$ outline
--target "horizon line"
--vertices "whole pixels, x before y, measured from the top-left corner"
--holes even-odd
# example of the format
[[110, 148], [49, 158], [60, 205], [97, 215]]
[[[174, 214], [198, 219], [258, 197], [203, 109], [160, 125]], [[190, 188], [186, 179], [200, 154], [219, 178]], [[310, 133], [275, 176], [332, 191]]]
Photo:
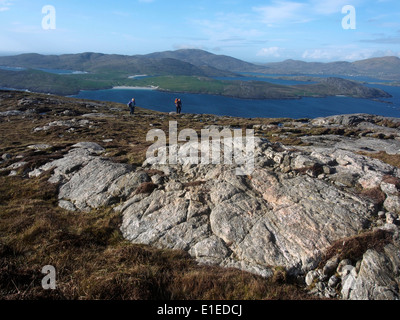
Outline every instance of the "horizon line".
[[144, 56], [156, 53], [172, 52], [183, 51], [200, 51], [208, 53], [217, 56], [223, 56], [233, 58], [245, 62], [255, 64], [261, 64], [278, 63], [288, 61], [294, 61], [310, 63], [325, 63], [346, 62], [350, 63], [358, 61], [362, 61], [366, 60], [388, 58], [395, 58], [400, 59], [397, 55], [386, 55], [362, 59], [348, 60], [335, 60], [327, 61], [323, 62], [322, 60], [309, 60], [307, 59], [303, 60], [292, 58], [287, 58], [285, 59], [266, 62], [256, 61], [258, 62], [253, 61], [253, 62], [239, 58], [230, 55], [222, 54], [218, 54], [211, 52], [207, 50], [195, 48], [183, 48], [181, 49], [171, 50], [157, 51], [146, 53], [127, 54], [117, 53], [108, 53], [92, 51], [86, 51], [71, 53], [47, 53], [15, 51], [0, 51], [0, 57], [13, 57], [21, 55], [35, 54], [45, 56], [54, 56], [71, 55], [92, 54], [109, 55], [126, 56], [130, 57], [139, 56]]

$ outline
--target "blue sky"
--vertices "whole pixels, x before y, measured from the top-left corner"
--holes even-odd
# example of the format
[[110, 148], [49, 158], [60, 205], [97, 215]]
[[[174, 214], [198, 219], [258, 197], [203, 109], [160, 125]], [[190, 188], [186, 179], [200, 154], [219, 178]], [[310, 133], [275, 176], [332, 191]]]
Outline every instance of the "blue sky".
[[[111, 53], [132, 55], [185, 48], [198, 48], [217, 54], [224, 54], [252, 62], [267, 62], [293, 59], [324, 62], [342, 60], [351, 61], [380, 56], [394, 55], [400, 57], [400, 0], [271, 0], [133, 0], [129, 1], [77, 0], [0, 0], [0, 53], [34, 52], [48, 54], [91, 52]], [[45, 30], [42, 26], [42, 20], [48, 15], [41, 12], [44, 5], [52, 5], [55, 10], [55, 29]], [[346, 4], [355, 8], [355, 29], [343, 29], [342, 20], [347, 17], [348, 12], [342, 13], [342, 9]]]

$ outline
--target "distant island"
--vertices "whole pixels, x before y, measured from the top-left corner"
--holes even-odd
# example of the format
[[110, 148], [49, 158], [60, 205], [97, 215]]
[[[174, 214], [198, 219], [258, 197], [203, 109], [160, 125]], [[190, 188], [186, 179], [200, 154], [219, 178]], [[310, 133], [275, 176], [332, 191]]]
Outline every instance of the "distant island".
[[[373, 99], [391, 97], [385, 91], [364, 86], [362, 83], [340, 78], [340, 75], [372, 76], [376, 79], [389, 79], [395, 81], [400, 80], [400, 59], [396, 57], [377, 58], [354, 62], [312, 63], [290, 60], [262, 65], [253, 64], [229, 56], [217, 55], [202, 50], [192, 49], [160, 52], [146, 55], [135, 55], [131, 56], [110, 54], [90, 53], [55, 55], [25, 54], [0, 58], [0, 81], [0, 87], [24, 89], [34, 92], [64, 95], [75, 95], [81, 90], [90, 90], [111, 89], [115, 87], [148, 87], [163, 91], [210, 94], [247, 99], [296, 99], [304, 97], [323, 97], [341, 95], [353, 97]], [[313, 75], [313, 82], [299, 85], [280, 85], [262, 81], [218, 80], [219, 77], [245, 78], [245, 73], [278, 74], [301, 76], [306, 75]], [[56, 74], [38, 69], [72, 70], [81, 71], [68, 74]], [[319, 78], [323, 75], [336, 75], [331, 77]]]

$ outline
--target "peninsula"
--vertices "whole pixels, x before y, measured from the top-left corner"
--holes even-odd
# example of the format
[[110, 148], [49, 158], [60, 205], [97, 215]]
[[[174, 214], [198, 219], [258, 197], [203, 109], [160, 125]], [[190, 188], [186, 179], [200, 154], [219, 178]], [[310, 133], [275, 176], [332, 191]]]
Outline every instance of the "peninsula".
[[[361, 83], [340, 78], [340, 74], [327, 78], [319, 78], [325, 72], [319, 73], [314, 64], [309, 73], [315, 73], [313, 84], [305, 82], [300, 85], [280, 85], [263, 81], [244, 81], [246, 72], [255, 72], [265, 74], [278, 73], [280, 66], [285, 74], [289, 73], [288, 63], [282, 65], [267, 66], [252, 64], [227, 56], [216, 55], [200, 50], [178, 50], [150, 54], [129, 56], [94, 53], [87, 53], [56, 56], [52, 55], [26, 54], [0, 58], [0, 87], [27, 90], [34, 92], [64, 95], [73, 95], [78, 94], [80, 90], [89, 90], [110, 89], [114, 87], [147, 87], [165, 91], [210, 94], [249, 99], [297, 99], [303, 97], [323, 97], [340, 95], [361, 98], [383, 98], [391, 96], [382, 90], [367, 87]], [[48, 70], [79, 70], [70, 74], [59, 74], [48, 72]], [[385, 59], [386, 70], [398, 61]], [[239, 80], [217, 80], [221, 77], [233, 77]], [[298, 75], [300, 69], [293, 67], [293, 74]], [[324, 69], [331, 71], [333, 67]], [[336, 70], [343, 72], [344, 68]], [[133, 75], [147, 75], [138, 77]], [[363, 72], [360, 66], [359, 73]]]

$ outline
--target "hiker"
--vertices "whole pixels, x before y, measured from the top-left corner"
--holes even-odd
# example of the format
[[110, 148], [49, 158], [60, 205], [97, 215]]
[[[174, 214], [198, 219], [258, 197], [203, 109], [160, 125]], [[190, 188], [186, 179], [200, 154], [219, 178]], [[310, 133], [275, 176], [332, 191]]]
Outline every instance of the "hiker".
[[182, 105], [181, 99], [176, 98], [175, 101], [176, 109], [176, 113], [179, 114], [181, 113]]
[[133, 97], [132, 99], [128, 104], [129, 109], [130, 107], [130, 114], [133, 115], [135, 110], [136, 102], [135, 104], [135, 100]]

